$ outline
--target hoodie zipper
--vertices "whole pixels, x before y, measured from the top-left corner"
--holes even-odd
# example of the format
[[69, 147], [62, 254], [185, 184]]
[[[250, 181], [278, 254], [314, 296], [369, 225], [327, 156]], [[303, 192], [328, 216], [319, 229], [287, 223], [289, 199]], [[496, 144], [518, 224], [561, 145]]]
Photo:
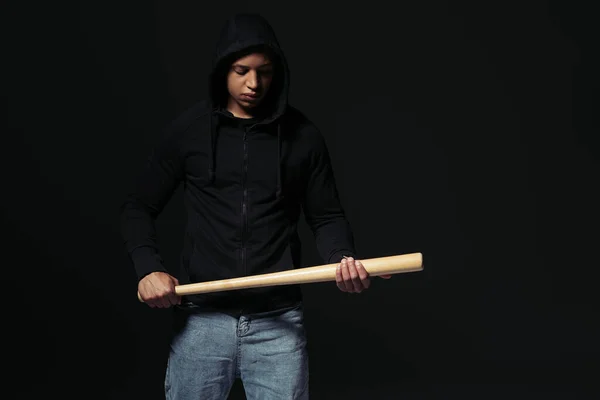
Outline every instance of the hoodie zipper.
[[245, 245], [247, 229], [247, 220], [248, 222], [247, 213], [247, 181], [248, 159], [248, 145], [247, 138], [248, 128], [245, 128], [243, 138], [243, 172], [242, 185], [243, 189], [242, 204], [242, 235], [241, 239], [242, 245], [241, 252], [242, 266], [242, 270], [244, 276], [247, 272], [246, 259], [246, 247]]

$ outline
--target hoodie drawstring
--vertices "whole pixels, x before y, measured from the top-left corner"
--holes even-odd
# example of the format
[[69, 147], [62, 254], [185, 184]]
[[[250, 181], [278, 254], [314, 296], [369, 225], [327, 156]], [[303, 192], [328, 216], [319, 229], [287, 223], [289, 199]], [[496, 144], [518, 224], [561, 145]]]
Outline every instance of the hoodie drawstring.
[[282, 150], [281, 129], [281, 124], [279, 121], [277, 124], [277, 146], [278, 150], [277, 155], [277, 179], [276, 198], [281, 198], [282, 188], [281, 165], [282, 162], [281, 157]]
[[[216, 163], [215, 150], [217, 140], [218, 130], [218, 116], [214, 115], [214, 111], [212, 109], [209, 115], [209, 138], [208, 161], [208, 183], [211, 184], [214, 182], [215, 176]], [[213, 120], [216, 119], [216, 121]]]

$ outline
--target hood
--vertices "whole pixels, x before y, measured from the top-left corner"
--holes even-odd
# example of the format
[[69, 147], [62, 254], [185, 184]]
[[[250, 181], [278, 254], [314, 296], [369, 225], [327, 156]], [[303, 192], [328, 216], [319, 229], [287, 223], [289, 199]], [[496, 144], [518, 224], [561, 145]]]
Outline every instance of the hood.
[[246, 13], [241, 13], [234, 15], [226, 21], [220, 33], [214, 53], [208, 85], [209, 89], [209, 101], [211, 110], [209, 124], [210, 138], [209, 161], [209, 184], [214, 181], [216, 167], [215, 162], [215, 144], [217, 139], [219, 122], [227, 103], [228, 95], [226, 84], [226, 77], [230, 66], [235, 60], [256, 50], [265, 49], [273, 56], [274, 72], [273, 81], [265, 98], [260, 106], [259, 124], [267, 124], [275, 122], [277, 130], [279, 163], [277, 167], [277, 197], [282, 197], [281, 184], [281, 160], [282, 132], [280, 119], [287, 107], [290, 82], [290, 74], [287, 61], [273, 29], [267, 20], [258, 14]]
[[274, 79], [264, 102], [261, 106], [263, 123], [271, 122], [282, 115], [287, 105], [290, 79], [287, 61], [272, 27], [265, 18], [257, 14], [242, 13], [234, 15], [226, 21], [220, 33], [213, 57], [212, 68], [209, 77], [209, 97], [212, 108], [217, 110], [225, 107], [228, 95], [226, 85], [226, 76], [233, 61], [256, 50], [267, 49], [274, 57]]

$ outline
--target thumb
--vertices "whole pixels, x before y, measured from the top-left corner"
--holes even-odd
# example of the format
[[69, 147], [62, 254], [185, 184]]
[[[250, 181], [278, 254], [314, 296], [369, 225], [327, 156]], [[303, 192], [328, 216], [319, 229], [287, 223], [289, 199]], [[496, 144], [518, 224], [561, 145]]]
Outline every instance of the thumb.
[[[174, 288], [177, 286], [179, 286], [179, 282], [177, 278], [173, 278], [173, 282]], [[177, 304], [180, 305], [181, 305], [182, 300], [182, 296], [177, 295]]]

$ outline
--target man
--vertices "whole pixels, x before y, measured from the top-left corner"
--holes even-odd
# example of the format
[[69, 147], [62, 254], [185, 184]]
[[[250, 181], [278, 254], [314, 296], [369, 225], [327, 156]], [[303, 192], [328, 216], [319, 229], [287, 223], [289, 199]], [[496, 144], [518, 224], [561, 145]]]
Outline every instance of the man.
[[[195, 105], [174, 121], [154, 151], [122, 209], [122, 231], [126, 246], [139, 279], [138, 290], [141, 297], [150, 307], [164, 308], [174, 306], [174, 330], [165, 381], [166, 396], [170, 399], [225, 399], [236, 378], [241, 377], [248, 399], [304, 399], [308, 397], [308, 367], [301, 292], [297, 284], [221, 292], [181, 297], [175, 294], [175, 285], [276, 272], [301, 267], [301, 243], [296, 229], [301, 210], [314, 234], [319, 252], [325, 263], [338, 263], [337, 286], [344, 292], [360, 292], [369, 286], [369, 276], [356, 256], [353, 235], [340, 202], [325, 141], [314, 124], [287, 102], [290, 79], [287, 62], [269, 22], [257, 15], [239, 14], [227, 21], [217, 46], [212, 72], [209, 77], [209, 95], [206, 101]], [[179, 272], [169, 272], [159, 255], [154, 222], [180, 183], [184, 184], [184, 197], [188, 218]]]

